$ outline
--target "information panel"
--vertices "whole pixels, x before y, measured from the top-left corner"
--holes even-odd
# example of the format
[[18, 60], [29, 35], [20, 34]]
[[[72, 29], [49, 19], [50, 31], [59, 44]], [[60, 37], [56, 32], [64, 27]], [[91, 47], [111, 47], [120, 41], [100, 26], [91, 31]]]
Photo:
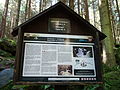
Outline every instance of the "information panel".
[[74, 81], [82, 81], [86, 80], [89, 81], [96, 80], [96, 71], [94, 53], [94, 48], [93, 37], [91, 36], [70, 35], [53, 34], [49, 34], [31, 33], [24, 33], [24, 49], [23, 62], [22, 77], [32, 77], [43, 78], [43, 76], [46, 81], [67, 81], [65, 80]]

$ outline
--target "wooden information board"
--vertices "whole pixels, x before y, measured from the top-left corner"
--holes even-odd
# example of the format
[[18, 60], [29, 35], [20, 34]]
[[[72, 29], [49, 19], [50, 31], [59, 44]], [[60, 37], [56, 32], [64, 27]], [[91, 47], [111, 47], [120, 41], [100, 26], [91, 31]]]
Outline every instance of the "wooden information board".
[[104, 39], [106, 36], [88, 22], [85, 20], [72, 10], [63, 3], [62, 2], [58, 2], [58, 3], [44, 11], [33, 17], [27, 21], [17, 27], [13, 30], [12, 35], [14, 36], [18, 35], [18, 39], [15, 68], [14, 75], [14, 83], [17, 84], [54, 84], [54, 85], [58, 84], [62, 85], [69, 84], [76, 84], [97, 83], [102, 83], [102, 67], [100, 47], [100, 41]]
[[43, 83], [63, 83], [61, 82], [68, 83], [72, 82], [75, 83], [81, 83], [88, 82], [86, 83], [93, 82], [97, 82], [99, 77], [98, 76], [97, 74], [100, 74], [96, 71], [100, 67], [96, 66], [95, 51], [95, 46], [94, 39], [92, 36], [74, 35], [69, 35], [53, 34], [33, 33], [24, 33], [23, 45], [22, 46], [22, 52], [21, 50], [22, 56], [20, 66], [21, 66], [20, 73], [20, 81], [28, 82]]

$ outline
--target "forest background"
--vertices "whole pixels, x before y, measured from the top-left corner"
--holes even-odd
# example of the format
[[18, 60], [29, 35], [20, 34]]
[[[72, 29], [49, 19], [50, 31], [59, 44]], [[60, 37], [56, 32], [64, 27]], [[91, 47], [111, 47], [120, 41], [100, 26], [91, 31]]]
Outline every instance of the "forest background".
[[[0, 70], [2, 71], [7, 68], [14, 68], [15, 49], [16, 45], [17, 37], [13, 37], [11, 34], [11, 33], [13, 29], [14, 28], [32, 17], [48, 8], [53, 5], [59, 1], [61, 1], [66, 4], [66, 5], [72, 9], [78, 14], [89, 22], [95, 27], [106, 35], [107, 37], [106, 39], [102, 41], [103, 45], [103, 50], [102, 57], [104, 73], [103, 78], [104, 76], [104, 82], [105, 82], [103, 87], [107, 90], [119, 90], [120, 88], [120, 62], [120, 0], [0, 0]], [[2, 87], [2, 89], [11, 88], [26, 88], [33, 87], [35, 88], [36, 86], [14, 86], [11, 80], [8, 85], [8, 82], [6, 87], [6, 85]], [[83, 89], [88, 90], [95, 89], [101, 86], [99, 85], [85, 85], [87, 86], [82, 86]], [[43, 86], [37, 86], [37, 88], [42, 88], [42, 90], [47, 88], [52, 89], [54, 89], [54, 86], [45, 85]], [[73, 88], [75, 86], [68, 86], [69, 90], [75, 89], [73, 90], [79, 90], [80, 86]], [[118, 75], [119, 77], [116, 76]]]

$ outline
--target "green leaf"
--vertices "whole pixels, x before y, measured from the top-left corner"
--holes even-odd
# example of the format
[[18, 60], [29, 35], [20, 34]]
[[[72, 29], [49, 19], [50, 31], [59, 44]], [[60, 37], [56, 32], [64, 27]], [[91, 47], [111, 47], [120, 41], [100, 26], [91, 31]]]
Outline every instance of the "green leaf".
[[15, 85], [11, 88], [13, 89], [17, 89], [29, 87], [31, 85]]

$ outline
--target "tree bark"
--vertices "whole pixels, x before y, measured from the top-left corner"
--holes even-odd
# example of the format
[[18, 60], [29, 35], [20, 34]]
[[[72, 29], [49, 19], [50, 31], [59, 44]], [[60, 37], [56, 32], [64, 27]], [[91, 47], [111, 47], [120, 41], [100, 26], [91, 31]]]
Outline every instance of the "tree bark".
[[80, 14], [83, 18], [84, 14], [83, 16], [84, 10], [83, 12], [84, 6], [84, 2], [85, 1], [81, 0], [80, 4], [81, 2], [81, 10]]
[[95, 12], [95, 3], [94, 5], [95, 0], [92, 0], [93, 11], [93, 15], [94, 19], [93, 17], [94, 21], [94, 25], [96, 28], [96, 23]]
[[117, 35], [115, 28], [115, 19], [112, 9], [114, 7], [111, 7], [115, 5], [114, 4], [113, 5], [114, 1], [109, 1], [109, 9], [110, 13], [111, 25], [113, 35], [114, 43], [115, 45], [116, 43], [116, 33]]
[[20, 8], [21, 4], [21, 0], [18, 0], [18, 4], [17, 11], [16, 22], [15, 26], [18, 26], [19, 20]]
[[42, 10], [42, 0], [39, 0], [39, 12], [43, 11]]
[[5, 2], [4, 11], [3, 12], [1, 25], [0, 32], [0, 37], [2, 37], [2, 39], [5, 35], [6, 22], [7, 15], [8, 11], [8, 8], [9, 0], [6, 0]]
[[45, 10], [46, 8], [46, 0], [43, 0], [42, 5], [42, 10]]
[[88, 4], [88, 0], [84, 0], [85, 6], [85, 18], [88, 22], [89, 20], [89, 15]]
[[116, 5], [117, 7], [116, 8], [118, 12], [119, 21], [120, 23], [120, 12], [118, 4], [118, 0], [116, 0]]
[[112, 31], [110, 17], [110, 13], [109, 15], [110, 11], [109, 13], [108, 1], [106, 0], [101, 0], [100, 12], [101, 26], [102, 32], [107, 35], [107, 37], [104, 41], [105, 51], [106, 51], [107, 59], [106, 64], [109, 66], [115, 66], [116, 64], [115, 57], [114, 48], [113, 50], [114, 45], [113, 40]]
[[69, 0], [69, 7], [74, 10], [74, 0]]
[[31, 16], [31, 0], [29, 0], [29, 4], [28, 11], [28, 20]]
[[77, 1], [78, 5], [77, 3], [78, 7], [78, 13], [80, 16], [80, 0]]
[[25, 22], [27, 18], [27, 17], [28, 5], [28, 0], [26, 0], [25, 12]]

